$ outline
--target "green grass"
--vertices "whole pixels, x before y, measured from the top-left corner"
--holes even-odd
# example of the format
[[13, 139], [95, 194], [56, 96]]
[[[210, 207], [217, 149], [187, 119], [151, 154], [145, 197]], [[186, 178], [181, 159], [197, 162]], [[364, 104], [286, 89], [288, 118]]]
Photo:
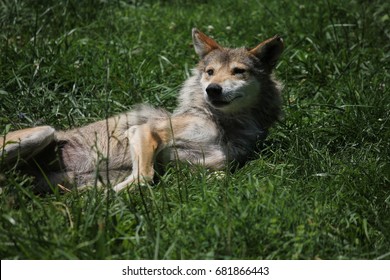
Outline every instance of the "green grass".
[[201, 169], [194, 171], [182, 166], [173, 166], [152, 188], [145, 187], [135, 194], [124, 193], [107, 197], [97, 190], [40, 196], [32, 192], [30, 179], [11, 170], [2, 175], [3, 192], [0, 196], [0, 259], [390, 259], [390, 253], [390, 94], [389, 90], [390, 42], [390, 5], [384, 1], [183, 1], [42, 1], [0, 1], [0, 131], [49, 124], [61, 130], [85, 124], [130, 109], [133, 104], [143, 102], [174, 109], [175, 95], [197, 60], [191, 44], [190, 29], [195, 26], [229, 46], [253, 46], [276, 33], [284, 36], [286, 48], [275, 72], [284, 84], [284, 106], [285, 118], [272, 129], [264, 150], [255, 160], [236, 172], [219, 179]]

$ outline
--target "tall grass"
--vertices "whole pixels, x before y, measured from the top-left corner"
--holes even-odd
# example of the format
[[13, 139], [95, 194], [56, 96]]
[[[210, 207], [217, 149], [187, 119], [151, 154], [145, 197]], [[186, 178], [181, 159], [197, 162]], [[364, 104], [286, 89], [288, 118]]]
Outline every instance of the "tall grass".
[[310, 259], [390, 259], [390, 245], [390, 152], [389, 35], [389, 5], [383, 1], [204, 1], [20, 1], [0, 0], [0, 130], [22, 128], [42, 124], [49, 124], [59, 129], [75, 127], [131, 109], [133, 104], [143, 102], [174, 109], [176, 92], [198, 60], [191, 45], [190, 29], [195, 26], [214, 37], [222, 44], [229, 46], [253, 46], [276, 33], [284, 36], [286, 48], [275, 74], [284, 82], [284, 119], [273, 128], [259, 157], [234, 173], [221, 176], [200, 169], [195, 171], [175, 164], [152, 186], [139, 188], [137, 192], [106, 196], [96, 189], [81, 193], [77, 192], [41, 196], [33, 193], [31, 179], [13, 170], [5, 170], [1, 176], [0, 259]]

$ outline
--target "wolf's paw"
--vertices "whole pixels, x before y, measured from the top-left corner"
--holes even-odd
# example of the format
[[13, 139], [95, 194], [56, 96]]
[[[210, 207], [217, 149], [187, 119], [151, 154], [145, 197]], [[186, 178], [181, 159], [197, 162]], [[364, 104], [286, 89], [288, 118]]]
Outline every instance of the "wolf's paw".
[[114, 186], [113, 189], [117, 193], [122, 191], [126, 189], [129, 189], [130, 191], [134, 191], [136, 190], [135, 186], [147, 186], [151, 179], [147, 177], [130, 175], [129, 177], [128, 177], [122, 182]]

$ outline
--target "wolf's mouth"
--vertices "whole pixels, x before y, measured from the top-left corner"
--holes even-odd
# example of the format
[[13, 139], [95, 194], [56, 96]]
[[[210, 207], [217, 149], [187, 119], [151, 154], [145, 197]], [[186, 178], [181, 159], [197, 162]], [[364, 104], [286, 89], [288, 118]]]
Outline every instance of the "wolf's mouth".
[[237, 99], [241, 98], [243, 96], [236, 96], [236, 97], [228, 101], [226, 100], [217, 99], [209, 100], [209, 101], [214, 107], [219, 108], [226, 106], [230, 104]]
[[211, 100], [210, 103], [215, 107], [222, 107], [227, 105], [231, 103], [231, 102], [219, 100]]

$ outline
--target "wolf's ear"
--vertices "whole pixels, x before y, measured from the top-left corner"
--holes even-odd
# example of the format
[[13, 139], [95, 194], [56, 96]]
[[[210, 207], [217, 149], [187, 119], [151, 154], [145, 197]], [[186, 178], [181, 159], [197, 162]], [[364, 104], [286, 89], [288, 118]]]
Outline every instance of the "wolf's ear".
[[192, 37], [195, 50], [196, 53], [202, 58], [207, 55], [207, 54], [213, 50], [222, 48], [219, 44], [209, 37], [195, 28], [193, 28], [192, 31]]
[[283, 40], [280, 36], [277, 35], [261, 43], [257, 46], [249, 51], [251, 53], [256, 56], [264, 63], [268, 65], [271, 69], [275, 66], [278, 59], [283, 51], [284, 47]]

